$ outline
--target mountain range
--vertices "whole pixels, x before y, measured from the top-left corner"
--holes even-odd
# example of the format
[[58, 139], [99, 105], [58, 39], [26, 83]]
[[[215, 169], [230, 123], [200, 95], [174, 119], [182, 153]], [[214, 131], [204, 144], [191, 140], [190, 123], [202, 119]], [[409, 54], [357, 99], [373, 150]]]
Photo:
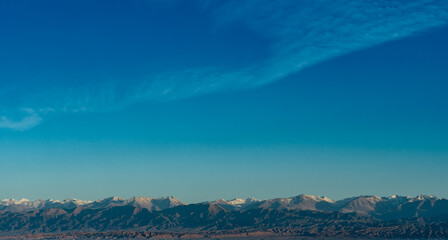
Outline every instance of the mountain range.
[[361, 215], [366, 215], [380, 219], [385, 220], [404, 218], [434, 216], [448, 212], [448, 199], [444, 199], [433, 196], [421, 195], [414, 197], [396, 195], [389, 197], [365, 196], [361, 196], [343, 199], [344, 200], [334, 201], [326, 197], [315, 196], [302, 194], [297, 196], [289, 198], [277, 198], [266, 200], [257, 200], [253, 198], [241, 199], [237, 199], [226, 201], [222, 199], [211, 202], [210, 203], [218, 205], [229, 210], [246, 210], [258, 208], [282, 210], [311, 210], [329, 212], [339, 212], [344, 213], [355, 212]]
[[186, 204], [173, 197], [156, 198], [144, 197], [133, 197], [129, 199], [114, 197], [93, 201], [85, 201], [74, 199], [68, 199], [63, 201], [53, 200], [39, 200], [35, 201], [10, 199], [0, 200], [0, 236], [22, 236], [28, 234], [38, 237], [48, 234], [71, 237], [76, 236], [92, 237], [100, 234], [104, 237], [121, 237], [135, 234], [139, 236], [192, 237], [214, 236], [219, 237], [231, 236], [238, 237], [251, 235], [268, 237], [273, 236], [347, 237], [367, 237], [448, 238], [448, 199], [422, 195], [416, 197], [396, 196], [387, 197], [367, 196], [359, 196], [336, 201], [323, 197], [302, 194], [294, 197], [259, 200], [253, 198], [226, 200], [218, 200], [193, 204]]
[[174, 197], [153, 198], [149, 197], [134, 197], [127, 199], [116, 197], [114, 197], [102, 199], [95, 201], [86, 201], [75, 199], [68, 199], [61, 201], [52, 199], [31, 201], [27, 199], [16, 200], [14, 199], [6, 199], [0, 200], [0, 210], [7, 212], [22, 212], [45, 209], [73, 209], [78, 207], [82, 207], [88, 209], [101, 209], [120, 206], [131, 206], [144, 208], [153, 211], [158, 211], [185, 204]]

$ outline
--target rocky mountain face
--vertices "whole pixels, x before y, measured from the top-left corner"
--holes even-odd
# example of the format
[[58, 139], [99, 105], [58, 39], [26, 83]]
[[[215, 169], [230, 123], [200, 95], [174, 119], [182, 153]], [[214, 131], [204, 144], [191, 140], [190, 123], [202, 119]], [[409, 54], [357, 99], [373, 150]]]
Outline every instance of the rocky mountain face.
[[53, 201], [2, 200], [0, 214], [0, 233], [6, 234], [69, 234], [94, 233], [119, 231], [118, 235], [139, 232], [151, 235], [161, 233], [176, 236], [176, 234], [199, 234], [196, 236], [222, 236], [243, 234], [264, 234], [278, 236], [354, 237], [401, 238], [448, 238], [448, 200], [429, 196], [405, 197], [394, 196], [390, 197], [361, 196], [337, 201], [324, 197], [300, 195], [295, 197], [264, 200], [249, 199], [220, 200], [197, 204], [184, 204], [175, 198], [169, 197], [159, 199], [138, 197], [123, 199], [114, 197], [91, 202], [76, 200]]
[[326, 197], [313, 196], [302, 194], [297, 196], [289, 198], [278, 198], [266, 200], [246, 199], [237, 199], [229, 201], [221, 200], [214, 201], [209, 203], [219, 205], [226, 209], [233, 210], [248, 210], [257, 208], [283, 210], [308, 210], [336, 212], [346, 213], [355, 212], [361, 215], [368, 216], [383, 220], [418, 217], [429, 217], [441, 214], [448, 213], [448, 200], [439, 198], [432, 196], [421, 195], [416, 197], [408, 197], [396, 196], [388, 197], [366, 196], [361, 196], [334, 201]]
[[67, 210], [74, 209], [78, 207], [82, 207], [86, 209], [102, 209], [120, 206], [131, 206], [143, 208], [153, 211], [158, 211], [185, 204], [173, 197], [154, 198], [148, 197], [133, 197], [129, 199], [125, 199], [117, 197], [111, 197], [109, 198], [102, 199], [95, 201], [84, 201], [76, 199], [67, 199], [62, 201], [50, 199], [48, 200], [41, 200], [31, 201], [27, 199], [16, 200], [12, 199], [8, 199], [0, 200], [0, 210], [7, 212], [22, 212], [46, 209], [58, 209]]

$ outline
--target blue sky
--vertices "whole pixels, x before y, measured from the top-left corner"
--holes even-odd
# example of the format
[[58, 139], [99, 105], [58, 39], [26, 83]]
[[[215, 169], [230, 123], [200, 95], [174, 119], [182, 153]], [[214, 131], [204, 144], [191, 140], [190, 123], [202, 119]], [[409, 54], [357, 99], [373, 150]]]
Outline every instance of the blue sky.
[[337, 199], [359, 194], [400, 195], [432, 194], [448, 198], [445, 188], [448, 183], [448, 107], [447, 83], [448, 75], [448, 1], [442, 1], [219, 1], [136, 1], [1, 1], [0, 7], [0, 198], [69, 198], [94, 199], [116, 195], [124, 197], [138, 195], [159, 197], [173, 195], [187, 202], [249, 196], [263, 198], [292, 196], [301, 193], [324, 195]]

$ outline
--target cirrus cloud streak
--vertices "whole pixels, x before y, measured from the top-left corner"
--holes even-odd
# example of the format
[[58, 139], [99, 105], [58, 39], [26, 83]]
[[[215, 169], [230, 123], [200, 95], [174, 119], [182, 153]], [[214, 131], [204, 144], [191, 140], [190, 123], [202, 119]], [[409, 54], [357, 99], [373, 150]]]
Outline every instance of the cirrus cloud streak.
[[[39, 124], [46, 112], [36, 109], [51, 109], [56, 112], [105, 111], [112, 109], [121, 108], [139, 101], [169, 101], [221, 91], [247, 89], [270, 83], [323, 61], [345, 54], [423, 32], [435, 27], [446, 25], [448, 21], [448, 0], [421, 0], [409, 1], [323, 0], [281, 0], [277, 1], [267, 0], [231, 0], [229, 1], [195, 1], [194, 3], [205, 14], [209, 14], [214, 21], [214, 27], [218, 29], [229, 24], [242, 24], [270, 41], [270, 53], [268, 57], [249, 65], [236, 68], [227, 66], [199, 66], [195, 68], [168, 72], [152, 73], [143, 78], [123, 81], [115, 80], [105, 83], [92, 82], [83, 86], [61, 86], [32, 94], [16, 106], [4, 106], [6, 114], [0, 117], [0, 128], [23, 130], [29, 129]], [[25, 116], [16, 120], [8, 116], [15, 116], [14, 108], [23, 113], [25, 108]]]

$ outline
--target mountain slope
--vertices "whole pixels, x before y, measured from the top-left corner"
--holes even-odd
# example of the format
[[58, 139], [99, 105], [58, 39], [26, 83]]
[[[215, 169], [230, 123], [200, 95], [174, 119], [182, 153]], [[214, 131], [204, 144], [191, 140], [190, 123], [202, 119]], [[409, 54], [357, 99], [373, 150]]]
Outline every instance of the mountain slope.
[[76, 234], [87, 233], [93, 234], [98, 233], [111, 234], [115, 237], [128, 238], [135, 232], [150, 236], [158, 234], [169, 237], [193, 236], [197, 237], [247, 236], [251, 234], [262, 238], [266, 233], [275, 236], [350, 238], [448, 238], [448, 215], [440, 216], [436, 218], [417, 218], [383, 221], [353, 212], [344, 213], [340, 212], [326, 212], [310, 210], [281, 210], [257, 208], [244, 211], [231, 211], [214, 204], [192, 204], [179, 206], [152, 213], [147, 209], [129, 205], [113, 207], [105, 209], [85, 209], [79, 207], [73, 211], [67, 211], [60, 209], [43, 209], [30, 212], [8, 212], [0, 211], [0, 230], [3, 234], [32, 233], [38, 238], [40, 233], [68, 234], [72, 236], [82, 236]]
[[111, 197], [109, 198], [102, 199], [95, 201], [84, 201], [76, 199], [67, 199], [62, 201], [50, 199], [48, 200], [41, 200], [31, 201], [27, 199], [16, 200], [12, 199], [8, 199], [0, 200], [0, 210], [8, 212], [19, 212], [30, 211], [53, 208], [63, 209], [66, 210], [81, 207], [89, 209], [102, 209], [120, 206], [132, 206], [149, 209], [151, 211], [157, 211], [185, 204], [173, 197], [154, 198], [148, 197], [133, 197], [129, 199], [125, 199], [116, 197]]
[[[361, 196], [334, 201], [326, 197], [315, 196], [302, 194], [297, 196], [288, 198], [277, 198], [265, 200], [259, 200], [252, 198], [243, 199], [239, 198], [227, 201], [222, 199], [207, 203], [219, 206], [227, 210], [232, 211], [249, 210], [258, 208], [276, 210], [312, 210], [328, 212], [338, 212], [347, 213], [354, 212], [362, 215], [369, 216], [384, 220], [389, 220], [402, 218], [423, 217], [431, 217], [443, 214], [448, 213], [448, 200], [439, 198], [432, 196], [421, 195], [414, 197], [390, 196], [392, 197]], [[0, 200], [0, 210], [7, 212], [21, 212], [50, 209], [72, 210], [77, 208], [98, 210], [122, 206], [131, 206], [149, 210], [151, 212], [163, 210], [186, 204], [173, 197], [154, 198], [148, 197], [133, 197], [129, 199], [125, 199], [116, 197], [111, 197], [94, 201], [85, 201], [74, 199], [69, 199], [61, 201], [52, 199], [31, 201], [24, 199], [19, 200], [9, 199]]]
[[448, 200], [430, 196], [405, 197], [395, 196], [389, 197], [361, 196], [335, 201], [327, 198], [302, 194], [292, 198], [278, 198], [266, 200], [247, 199], [217, 200], [212, 203], [185, 204], [172, 197], [159, 198], [135, 197], [128, 199], [113, 197], [95, 201], [67, 200], [62, 201], [52, 200], [39, 200], [32, 202], [26, 199], [18, 200], [9, 199], [0, 201], [0, 238], [9, 234], [33, 233], [36, 238], [54, 238], [54, 236], [65, 236], [75, 238], [101, 233], [114, 238], [129, 238], [133, 231], [149, 236], [180, 237], [190, 236], [190, 238], [212, 236], [219, 238], [226, 236], [250, 236], [296, 236], [342, 238], [364, 237], [387, 238], [448, 238]]

